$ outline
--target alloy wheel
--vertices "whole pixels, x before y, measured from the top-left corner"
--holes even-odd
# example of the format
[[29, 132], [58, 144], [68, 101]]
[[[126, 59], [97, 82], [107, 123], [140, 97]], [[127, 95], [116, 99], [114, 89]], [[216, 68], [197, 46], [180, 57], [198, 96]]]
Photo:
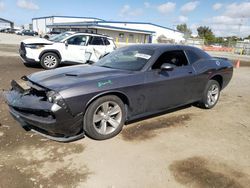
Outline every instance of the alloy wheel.
[[120, 106], [115, 102], [111, 101], [107, 101], [98, 106], [93, 116], [93, 125], [95, 129], [99, 134], [106, 135], [111, 133], [115, 131], [119, 126], [122, 120], [122, 110]]
[[210, 106], [212, 106], [217, 102], [219, 95], [219, 88], [216, 84], [212, 84], [214, 85], [211, 85], [208, 91], [207, 96], [207, 101]]
[[49, 68], [52, 68], [56, 66], [57, 62], [57, 61], [56, 57], [52, 55], [49, 55], [45, 57], [44, 60], [44, 65]]

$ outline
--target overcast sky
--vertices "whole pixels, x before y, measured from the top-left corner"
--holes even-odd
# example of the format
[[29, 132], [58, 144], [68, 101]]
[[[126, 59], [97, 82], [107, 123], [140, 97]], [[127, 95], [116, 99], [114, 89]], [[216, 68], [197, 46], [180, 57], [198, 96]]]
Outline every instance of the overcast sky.
[[62, 16], [72, 16], [95, 17], [106, 20], [129, 21], [139, 21], [155, 23], [166, 27], [175, 28], [177, 24], [186, 23], [195, 33], [197, 26], [204, 25], [210, 26], [215, 34], [218, 36], [222, 36], [235, 35], [246, 36], [250, 35], [250, 0], [241, 1], [225, 0], [213, 0], [207, 1], [203, 0], [195, 1], [182, 0], [172, 1], [152, 0], [144, 1], [124, 0], [116, 1], [106, 0], [102, 1], [92, 0], [70, 0], [0, 0], [0, 17], [13, 21], [18, 25], [30, 23], [33, 17], [57, 15]]

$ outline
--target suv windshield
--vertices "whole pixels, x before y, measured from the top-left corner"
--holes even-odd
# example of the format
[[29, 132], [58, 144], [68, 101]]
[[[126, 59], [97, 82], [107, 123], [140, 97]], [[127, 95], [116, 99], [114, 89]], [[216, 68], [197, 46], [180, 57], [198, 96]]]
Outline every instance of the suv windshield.
[[65, 32], [54, 36], [49, 39], [51, 41], [56, 42], [60, 42], [67, 37], [73, 34], [74, 33]]
[[153, 50], [136, 48], [130, 48], [122, 48], [115, 51], [101, 59], [97, 62], [92, 65], [98, 66], [116, 69], [127, 70], [134, 71], [138, 71], [142, 69], [150, 59], [154, 52]]

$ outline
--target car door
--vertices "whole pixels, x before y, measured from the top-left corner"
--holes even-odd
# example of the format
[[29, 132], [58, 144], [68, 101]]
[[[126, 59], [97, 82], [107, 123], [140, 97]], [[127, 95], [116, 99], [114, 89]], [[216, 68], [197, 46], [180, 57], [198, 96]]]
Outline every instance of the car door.
[[[173, 51], [168, 51], [162, 54], [146, 74], [147, 101], [147, 110], [150, 111], [155, 112], [170, 108], [171, 108], [186, 104], [192, 101], [193, 84], [192, 82], [195, 77], [195, 72], [193, 68], [189, 63], [185, 55], [184, 51], [180, 50], [175, 50]], [[163, 63], [168, 63], [172, 65], [173, 69], [171, 70], [160, 70]]]
[[101, 58], [102, 56], [106, 54], [106, 45], [105, 45], [103, 37], [97, 36], [91, 36], [89, 42], [88, 41], [87, 52], [88, 50], [91, 54], [92, 52], [91, 59], [91, 60], [95, 62]]
[[84, 35], [75, 35], [77, 36], [73, 36], [68, 39], [67, 40], [63, 48], [63, 57], [64, 61], [73, 62], [84, 63], [88, 60], [86, 56], [86, 43], [87, 45], [88, 36]]

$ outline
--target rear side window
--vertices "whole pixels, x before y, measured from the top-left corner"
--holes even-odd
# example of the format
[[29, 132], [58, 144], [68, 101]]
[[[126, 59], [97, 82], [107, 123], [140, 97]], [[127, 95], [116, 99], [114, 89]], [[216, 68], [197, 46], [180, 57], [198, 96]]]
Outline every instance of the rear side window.
[[107, 38], [103, 38], [105, 46], [106, 45], [110, 45], [110, 43]]
[[195, 53], [196, 52], [189, 50], [187, 50], [185, 51], [187, 56], [190, 63], [191, 64], [201, 59], [201, 57]]
[[100, 37], [92, 37], [89, 43], [89, 45], [104, 45], [104, 42], [102, 38]]

